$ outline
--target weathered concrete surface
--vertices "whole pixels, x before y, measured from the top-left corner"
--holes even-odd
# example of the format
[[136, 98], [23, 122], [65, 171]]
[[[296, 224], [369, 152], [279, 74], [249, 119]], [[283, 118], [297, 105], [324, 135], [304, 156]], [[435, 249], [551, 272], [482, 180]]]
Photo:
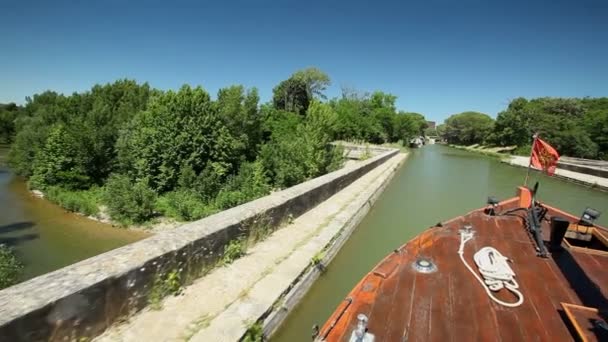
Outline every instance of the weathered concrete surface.
[[361, 145], [344, 142], [334, 142], [333, 145], [340, 146], [344, 149], [344, 154], [347, 158], [359, 160], [364, 157], [373, 157], [395, 149], [378, 145], [370, 144]]
[[0, 341], [27, 341], [76, 339], [96, 336], [117, 320], [133, 315], [147, 305], [149, 292], [155, 279], [172, 271], [179, 271], [182, 280], [197, 278], [205, 267], [216, 262], [227, 243], [237, 237], [246, 235], [253, 229], [261, 224], [271, 230], [289, 218], [301, 215], [398, 153], [394, 150], [298, 185], [183, 226], [172, 231], [163, 232], [143, 240], [82, 261], [78, 263], [0, 291]]
[[[168, 298], [164, 301], [162, 310], [156, 311], [146, 309], [124, 324], [115, 326], [99, 337], [97, 341], [177, 341], [181, 340], [204, 341], [236, 341], [245, 333], [249, 325], [268, 313], [287, 290], [296, 288], [311, 264], [311, 259], [331, 243], [335, 245], [336, 237], [349, 235], [352, 227], [364, 216], [372, 202], [386, 184], [405, 157], [398, 155], [376, 168], [324, 202], [296, 219], [289, 225], [276, 231], [266, 239], [253, 246], [246, 255], [228, 266], [216, 269], [186, 288], [181, 296]], [[279, 312], [286, 312], [285, 305], [275, 305]]]
[[271, 313], [264, 320], [264, 335], [271, 338], [289, 314], [297, 305], [323, 271], [323, 267], [330, 264], [331, 262], [362, 220], [371, 209], [373, 205], [397, 172], [399, 167], [408, 156], [404, 154], [402, 159], [397, 161], [393, 167], [376, 179], [372, 185], [361, 192], [359, 196], [335, 218], [334, 223], [341, 226], [339, 232], [333, 236], [330, 242], [326, 244], [322, 253], [322, 258], [319, 264], [322, 267], [309, 267], [301, 276], [275, 304]]
[[[605, 178], [597, 176], [573, 171], [564, 169], [559, 167], [559, 164], [554, 176], [558, 178], [599, 189], [604, 191], [608, 191], [608, 178]], [[516, 166], [524, 167], [528, 167], [530, 158], [522, 156], [513, 156], [510, 158], [503, 161], [506, 163]]]
[[600, 177], [604, 178], [608, 178], [608, 161], [596, 160], [583, 159], [579, 158], [565, 157], [561, 157], [558, 163], [559, 168], [576, 172]]

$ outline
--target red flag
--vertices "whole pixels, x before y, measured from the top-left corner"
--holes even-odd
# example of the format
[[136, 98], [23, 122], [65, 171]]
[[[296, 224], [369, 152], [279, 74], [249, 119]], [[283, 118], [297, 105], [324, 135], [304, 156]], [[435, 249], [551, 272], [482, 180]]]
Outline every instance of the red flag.
[[544, 141], [539, 138], [535, 138], [533, 145], [530, 163], [534, 168], [545, 171], [550, 176], [554, 174], [558, 161], [560, 157], [558, 153], [554, 148]]

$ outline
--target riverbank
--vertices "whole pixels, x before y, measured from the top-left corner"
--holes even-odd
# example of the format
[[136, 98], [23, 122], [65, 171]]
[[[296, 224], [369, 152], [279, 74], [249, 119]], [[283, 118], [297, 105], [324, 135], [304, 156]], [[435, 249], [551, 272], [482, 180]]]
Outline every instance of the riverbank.
[[[564, 169], [559, 167], [559, 164], [555, 172], [554, 177], [592, 188], [608, 192], [608, 178], [605, 178]], [[530, 158], [521, 156], [512, 156], [503, 160], [504, 163], [515, 166], [527, 168], [528, 167]], [[531, 169], [535, 172], [540, 172], [539, 170]]]
[[[598, 163], [605, 164], [605, 162], [580, 159], [565, 157], [561, 157], [555, 172], [554, 177], [588, 187], [604, 191], [608, 191], [608, 178], [602, 176], [608, 172], [607, 167], [601, 167], [597, 165]], [[499, 159], [503, 162], [509, 165], [528, 168], [530, 156], [521, 156], [509, 154], [517, 148], [515, 146], [507, 147], [486, 147], [479, 145], [464, 146], [458, 145], [447, 145], [453, 148], [481, 154]], [[536, 172], [539, 170], [532, 169]], [[592, 165], [586, 165], [592, 163]]]
[[504, 159], [508, 158], [511, 154], [508, 154], [516, 149], [516, 146], [498, 147], [488, 147], [476, 144], [468, 146], [458, 145], [449, 144], [448, 146], [454, 148], [476, 153], [482, 154], [488, 156], [500, 159]]
[[156, 233], [177, 228], [177, 227], [186, 223], [173, 218], [159, 215], [146, 222], [139, 224], [126, 224], [115, 220], [109, 215], [107, 206], [100, 204], [100, 199], [103, 189], [97, 188], [93, 190], [78, 191], [78, 192], [52, 188], [50, 192], [44, 192], [38, 189], [29, 189], [31, 196], [43, 201], [47, 201], [62, 208], [67, 212], [77, 215], [89, 220], [109, 225], [113, 227], [131, 231], [139, 231], [149, 233]]
[[[176, 218], [163, 215], [158, 212], [158, 208], [155, 209], [155, 216], [148, 221], [138, 224], [129, 223], [129, 224], [115, 220], [109, 215], [107, 206], [100, 204], [104, 189], [98, 188], [82, 191], [72, 191], [55, 188], [51, 188], [51, 190], [58, 190], [47, 193], [37, 189], [30, 190], [32, 196], [49, 201], [65, 209], [65, 210], [95, 221], [128, 230], [141, 231], [154, 234], [173, 229], [196, 220], [185, 221], [181, 221]], [[336, 141], [331, 145], [338, 145], [343, 147], [345, 160], [341, 168], [348, 167], [383, 153], [390, 149], [399, 149], [402, 153], [407, 152], [407, 148], [398, 143], [378, 145], [367, 143], [356, 143], [352, 142]], [[154, 204], [158, 207], [158, 203]]]
[[406, 158], [406, 154], [399, 154], [371, 171], [311, 210], [297, 218], [289, 225], [277, 231], [248, 250], [246, 255], [227, 266], [218, 268], [184, 289], [180, 296], [166, 298], [160, 311], [146, 309], [123, 325], [111, 327], [98, 341], [174, 340], [211, 341], [226, 341], [237, 340], [261, 318], [265, 318], [263, 326], [266, 334], [272, 333], [296, 304], [319, 274], [322, 267], [330, 261], [358, 223], [369, 209], [379, 194]]
[[29, 191], [24, 181], [12, 173], [10, 169], [0, 165], [0, 244], [6, 244], [14, 249], [18, 258], [23, 264], [23, 272], [18, 281], [22, 282], [82, 260], [148, 237], [150, 233], [143, 231], [127, 230], [113, 227], [109, 225], [66, 210], [50, 201], [33, 196]]
[[[91, 258], [0, 291], [0, 329], [0, 340], [24, 340], [19, 327], [28, 326], [28, 331], [46, 340], [51, 332], [55, 338], [93, 338], [107, 329], [114, 323], [124, 321], [143, 309], [157, 306], [165, 296], [179, 292], [180, 287], [193, 284], [197, 279], [237, 260], [260, 242], [265, 241], [274, 231], [289, 225], [297, 218], [306, 213], [369, 173], [381, 167], [398, 154], [398, 150], [387, 150], [386, 152], [354, 165], [324, 175], [182, 226], [178, 229], [157, 234], [138, 242]], [[67, 310], [74, 313], [57, 320], [44, 319], [53, 312]], [[278, 247], [289, 246], [297, 231], [283, 237]], [[226, 280], [224, 278], [217, 289], [221, 292], [226, 289]], [[318, 216], [310, 221], [319, 226]], [[246, 274], [238, 274], [235, 284]], [[239, 298], [240, 291], [232, 299]], [[305, 261], [307, 266], [312, 258]]]

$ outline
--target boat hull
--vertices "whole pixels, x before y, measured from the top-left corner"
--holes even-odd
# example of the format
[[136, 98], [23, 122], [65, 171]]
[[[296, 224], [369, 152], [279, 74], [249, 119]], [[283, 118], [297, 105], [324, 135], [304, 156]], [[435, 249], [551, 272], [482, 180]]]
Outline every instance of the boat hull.
[[[426, 230], [385, 258], [359, 282], [321, 328], [317, 339], [323, 341], [349, 341], [358, 324], [357, 316], [363, 314], [368, 318], [367, 327], [368, 333], [374, 335], [376, 341], [434, 341], [505, 340], [512, 341], [529, 340], [572, 341], [573, 323], [563, 319], [563, 303], [596, 308], [601, 312], [608, 310], [608, 272], [602, 271], [603, 267], [608, 267], [608, 255], [596, 254], [565, 247], [562, 251], [545, 258], [537, 256], [535, 245], [524, 225], [523, 215], [489, 216], [482, 208]], [[481, 285], [465, 267], [459, 258], [460, 232], [464, 225], [472, 225], [475, 236], [465, 247], [464, 259], [474, 266], [473, 253], [485, 246], [493, 246], [512, 261], [511, 266], [525, 299], [521, 306], [513, 308], [501, 306], [490, 299]], [[521, 187], [519, 196], [500, 203], [497, 210], [504, 211], [528, 205], [531, 195]], [[560, 216], [577, 223], [578, 218], [555, 208], [544, 206], [548, 209], [547, 217]], [[517, 299], [506, 289], [496, 292], [497, 298], [511, 303]], [[436, 270], [417, 270], [416, 261], [422, 259], [431, 261]], [[549, 222], [543, 222], [544, 240], [549, 241]], [[602, 227], [596, 227], [598, 234], [608, 238], [608, 231]]]

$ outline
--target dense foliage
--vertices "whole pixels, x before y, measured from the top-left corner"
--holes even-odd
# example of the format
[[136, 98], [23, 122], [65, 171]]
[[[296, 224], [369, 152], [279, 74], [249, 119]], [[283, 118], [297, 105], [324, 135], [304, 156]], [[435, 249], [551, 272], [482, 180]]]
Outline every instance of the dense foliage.
[[511, 101], [506, 110], [499, 113], [495, 121], [484, 114], [469, 112], [454, 115], [447, 119], [441, 135], [451, 143], [468, 145], [473, 144], [480, 144], [504, 146], [518, 146], [517, 153], [528, 153], [533, 134], [539, 133], [541, 137], [552, 144], [563, 155], [595, 159], [608, 159], [608, 98], [552, 98], [544, 97], [530, 100], [523, 98], [518, 98]]
[[608, 159], [608, 98], [585, 98], [581, 99], [547, 98], [541, 98], [529, 100], [519, 98], [512, 101], [506, 110], [498, 114], [493, 134], [489, 139], [496, 144], [505, 145], [529, 145], [533, 133], [539, 133], [542, 138], [552, 143], [561, 154], [575, 157]]
[[8, 104], [0, 104], [0, 144], [11, 143], [14, 138], [15, 132], [15, 122], [16, 118], [20, 115], [22, 108], [13, 103]]
[[150, 96], [153, 92], [147, 84], [140, 85], [133, 81], [123, 80], [102, 86], [96, 85], [88, 92], [66, 96], [49, 91], [28, 98], [22, 112], [14, 121], [16, 134], [9, 157], [11, 165], [16, 172], [27, 177], [31, 176], [33, 185], [39, 187], [58, 185], [71, 189], [84, 189], [94, 185], [101, 185], [114, 168], [116, 161], [115, 145], [120, 131], [133, 117], [139, 111], [146, 108]]
[[493, 131], [494, 121], [489, 115], [481, 113], [469, 111], [453, 115], [446, 119], [444, 128], [443, 128], [443, 136], [449, 143], [467, 145], [483, 143], [487, 136]]
[[424, 134], [427, 124], [423, 115], [415, 113], [396, 112], [395, 96], [378, 91], [371, 94], [361, 94], [348, 90], [343, 90], [342, 98], [334, 99], [329, 102], [337, 114], [334, 137], [339, 140], [360, 140], [379, 144], [399, 141], [406, 142], [412, 137]]
[[17, 259], [12, 249], [3, 244], [0, 244], [0, 289], [8, 287], [18, 282], [21, 272], [23, 266]]
[[308, 107], [315, 97], [325, 98], [323, 92], [331, 82], [328, 76], [320, 70], [316, 68], [309, 68], [295, 72], [289, 79], [283, 81], [273, 89], [273, 104], [275, 108], [286, 111], [294, 112], [300, 114], [306, 113]]
[[272, 102], [260, 105], [257, 90], [236, 85], [220, 89], [215, 100], [202, 88], [185, 85], [177, 91], [159, 91], [130, 80], [120, 80], [111, 84], [96, 85], [89, 91], [68, 96], [49, 91], [27, 98], [25, 106], [3, 105], [0, 109], [0, 138], [12, 144], [8, 160], [15, 172], [28, 178], [30, 187], [43, 190], [49, 199], [68, 209], [90, 215], [99, 214], [101, 207], [114, 219], [124, 223], [142, 223], [159, 214], [183, 220], [194, 220], [268, 194], [273, 190], [288, 187], [339, 168], [343, 159], [341, 149], [330, 144], [334, 139], [363, 140], [377, 143], [394, 142], [422, 133], [426, 125], [423, 115], [412, 113], [396, 113], [394, 96], [380, 92], [369, 95], [347, 95], [324, 103], [324, 90], [330, 83], [329, 77], [315, 67], [296, 72], [274, 88]]

